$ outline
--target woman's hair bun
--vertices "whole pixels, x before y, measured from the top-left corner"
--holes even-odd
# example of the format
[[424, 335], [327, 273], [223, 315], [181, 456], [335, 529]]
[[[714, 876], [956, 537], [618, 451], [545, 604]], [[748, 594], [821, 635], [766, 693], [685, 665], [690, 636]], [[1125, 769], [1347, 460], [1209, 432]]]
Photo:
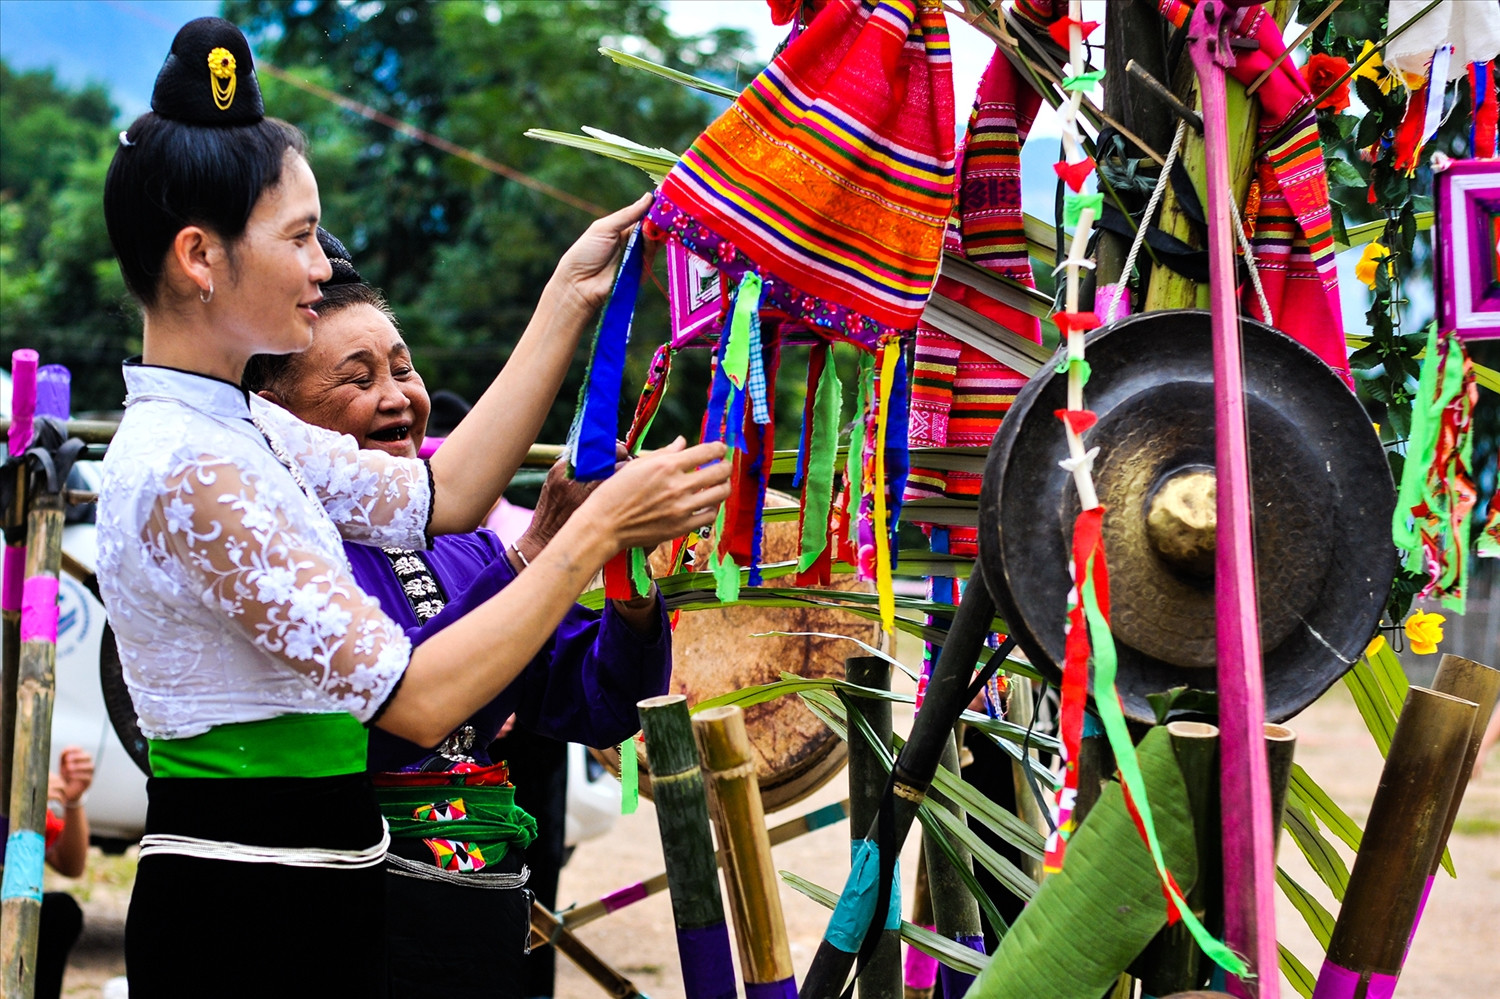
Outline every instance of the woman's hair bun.
[[215, 17], [203, 17], [189, 22], [177, 33], [168, 56], [155, 82], [151, 106], [158, 115], [181, 122], [200, 125], [241, 125], [257, 123], [264, 118], [264, 107], [248, 42], [239, 29], [229, 21]]
[[331, 277], [322, 286], [364, 283], [363, 279], [354, 266], [349, 251], [339, 239], [320, 225], [317, 230], [317, 240], [329, 261], [332, 269]]

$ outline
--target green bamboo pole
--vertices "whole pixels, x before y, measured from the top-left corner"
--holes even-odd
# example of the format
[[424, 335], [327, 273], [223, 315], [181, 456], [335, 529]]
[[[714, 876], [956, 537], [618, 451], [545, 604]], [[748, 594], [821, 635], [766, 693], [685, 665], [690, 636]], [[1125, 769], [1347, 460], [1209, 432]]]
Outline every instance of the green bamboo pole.
[[761, 799], [742, 709], [735, 705], [704, 710], [693, 717], [692, 726], [711, 793], [711, 811], [715, 830], [726, 856], [725, 880], [729, 891], [729, 907], [736, 931], [742, 976], [749, 991], [764, 992], [755, 986], [786, 984], [792, 990], [793, 969], [780, 898], [779, 883], [772, 861]]
[[[1166, 725], [1186, 789], [1194, 827], [1198, 867], [1197, 879], [1185, 898], [1195, 915], [1204, 920], [1211, 903], [1218, 898], [1221, 879], [1219, 801], [1218, 727], [1206, 723], [1175, 721]], [[1132, 967], [1141, 981], [1144, 996], [1162, 996], [1202, 984], [1207, 977], [1204, 956], [1181, 921], [1160, 931]]]
[[736, 995], [734, 972], [718, 876], [718, 863], [711, 834], [707, 799], [686, 698], [680, 694], [645, 699], [637, 703], [652, 773], [653, 796], [663, 848], [685, 990], [688, 999], [712, 999]]
[[[936, 932], [943, 937], [984, 953], [984, 938], [978, 903], [959, 872], [960, 866], [972, 875], [973, 865], [970, 851], [955, 839], [950, 841], [955, 857], [954, 863], [925, 835], [923, 845], [931, 895]], [[944, 985], [944, 995], [963, 995], [973, 978], [944, 965], [940, 970]], [[962, 806], [933, 789], [927, 797], [933, 808], [943, 808], [961, 822], [967, 821]], [[951, 732], [938, 764], [956, 774], [960, 772], [956, 737]]]
[[[877, 750], [855, 732], [851, 722], [848, 744], [848, 763], [851, 837], [860, 836], [876, 819], [888, 773]], [[902, 972], [899, 930], [882, 930], [879, 942], [870, 960], [856, 979], [861, 999], [898, 999], [902, 994]], [[862, 715], [882, 746], [894, 756], [892, 714], [890, 701], [852, 696], [848, 701], [849, 709]], [[845, 667], [848, 683], [873, 689], [890, 690], [892, 667], [886, 659], [872, 656], [846, 658]]]
[[[1026, 762], [1012, 758], [1011, 765], [1018, 816], [1046, 837], [1050, 831], [1038, 801], [1026, 776]], [[1032, 683], [1028, 677], [1014, 676], [1010, 680], [1011, 688], [1007, 700], [1009, 720], [1020, 726], [1031, 726], [1034, 714]], [[1043, 860], [1023, 853], [1020, 859], [1020, 866], [1023, 872], [1039, 885], [1045, 876]], [[1027, 756], [1031, 758], [1034, 751], [1028, 751]]]
[[25, 577], [29, 588], [34, 581], [51, 579], [53, 616], [50, 638], [46, 629], [20, 646], [7, 849], [8, 866], [22, 863], [22, 846], [35, 843], [35, 857], [26, 856], [27, 870], [18, 878], [15, 870], [7, 870], [5, 896], [0, 905], [0, 995], [28, 999], [34, 994], [37, 938], [41, 909], [41, 850], [46, 802], [52, 712], [55, 690], [56, 582], [60, 568], [63, 521], [62, 499], [58, 494], [34, 493], [29, 499]]
[[1264, 725], [1272, 806], [1272, 822], [1273, 836], [1278, 844], [1282, 827], [1287, 791], [1289, 787], [1297, 737], [1293, 730], [1283, 725], [1268, 723]]
[[1434, 858], [1438, 854], [1443, 822], [1453, 796], [1461, 762], [1467, 754], [1478, 706], [1472, 701], [1416, 686], [1410, 688], [1391, 743], [1319, 979], [1318, 995], [1324, 999], [1336, 996], [1354, 997], [1384, 987], [1394, 989]]

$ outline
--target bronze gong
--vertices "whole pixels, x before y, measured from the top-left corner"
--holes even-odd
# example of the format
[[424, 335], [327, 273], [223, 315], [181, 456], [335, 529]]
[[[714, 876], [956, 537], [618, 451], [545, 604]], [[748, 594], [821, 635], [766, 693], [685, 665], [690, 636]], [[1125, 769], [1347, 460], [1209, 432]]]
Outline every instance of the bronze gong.
[[[1118, 688], [1128, 717], [1148, 724], [1156, 719], [1146, 695], [1180, 686], [1215, 690], [1214, 544], [1215, 532], [1214, 415], [1210, 314], [1202, 310], [1144, 313], [1089, 333], [1086, 350], [1091, 371], [1084, 397], [1099, 421], [1083, 435], [1085, 448], [1100, 448], [1092, 470], [1104, 513], [1104, 538], [1110, 579], [1111, 625], [1119, 656]], [[1395, 492], [1381, 442], [1362, 406], [1332, 369], [1290, 337], [1248, 319], [1242, 323], [1259, 605], [1268, 721], [1284, 721], [1312, 702], [1354, 663], [1375, 631], [1397, 568], [1390, 532]], [[1079, 505], [1070, 475], [1057, 464], [1069, 456], [1057, 410], [1066, 408], [1066, 376], [1056, 370], [1061, 353], [1026, 384], [991, 444], [980, 501], [980, 565], [1002, 616], [1033, 663], [1057, 680], [1063, 660], [1070, 540]]]

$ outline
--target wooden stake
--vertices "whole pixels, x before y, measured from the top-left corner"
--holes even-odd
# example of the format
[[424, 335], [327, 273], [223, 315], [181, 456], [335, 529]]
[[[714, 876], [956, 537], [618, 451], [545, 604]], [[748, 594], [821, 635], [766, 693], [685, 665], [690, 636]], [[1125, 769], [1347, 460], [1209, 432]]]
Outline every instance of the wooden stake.
[[[934, 842], [924, 835], [923, 844], [936, 932], [941, 936], [982, 953], [985, 948], [978, 904], [960, 873], [960, 868], [972, 874], [973, 866], [970, 851], [954, 837], [949, 840], [956, 859], [953, 863]], [[973, 977], [943, 965], [940, 970], [944, 996], [963, 996]], [[961, 822], [966, 822], [966, 814], [960, 805], [935, 790], [928, 795], [931, 807], [944, 809]], [[951, 733], [938, 764], [956, 774], [960, 772], [956, 737]]]
[[[852, 718], [849, 727], [848, 760], [851, 838], [862, 835], [876, 819], [887, 778], [887, 770], [879, 754], [856, 729]], [[880, 930], [881, 938], [872, 957], [857, 979], [860, 999], [895, 999], [902, 995], [901, 959], [899, 930]], [[860, 713], [887, 751], [893, 748], [892, 703], [884, 700], [850, 697], [847, 702], [850, 711]], [[890, 663], [880, 657], [865, 656], [846, 659], [846, 679], [851, 683], [874, 689], [890, 690], [892, 670]]]
[[1427, 879], [1440, 848], [1442, 825], [1454, 793], [1460, 766], [1470, 744], [1477, 710], [1476, 703], [1424, 688], [1411, 687], [1396, 728], [1314, 994], [1314, 999], [1353, 999], [1370, 994], [1389, 995], [1395, 988]]
[[[1045, 838], [1050, 831], [1042, 812], [1042, 805], [1034, 794], [1025, 772], [1026, 762], [1012, 758], [1011, 763], [1017, 810], [1017, 815], [1034, 828]], [[1025, 727], [1032, 724], [1034, 710], [1031, 679], [1021, 676], [1012, 676], [1008, 703], [1008, 719], [1017, 725]], [[1040, 884], [1045, 876], [1043, 861], [1023, 852], [1020, 858], [1020, 867], [1029, 878]], [[1027, 758], [1034, 758], [1034, 751], [1028, 751]]]
[[708, 805], [686, 698], [679, 694], [640, 700], [638, 707], [651, 767], [653, 793], [672, 904], [685, 991], [687, 999], [731, 999], [735, 995], [734, 972], [718, 877], [718, 866], [709, 825]]
[[701, 711], [691, 722], [711, 792], [710, 800], [715, 830], [727, 856], [726, 881], [729, 892], [729, 907], [735, 926], [742, 973], [751, 999], [796, 995], [793, 972], [779, 892], [779, 881], [772, 863], [763, 809], [742, 709], [735, 705]]
[[63, 519], [61, 496], [37, 492], [31, 498], [27, 521], [26, 602], [36, 601], [35, 622], [29, 605], [23, 613], [18, 675], [6, 869], [0, 912], [0, 994], [25, 999], [33, 994], [35, 985], [37, 934], [41, 910], [42, 861], [52, 713], [55, 690], [56, 626], [56, 583], [60, 566]]

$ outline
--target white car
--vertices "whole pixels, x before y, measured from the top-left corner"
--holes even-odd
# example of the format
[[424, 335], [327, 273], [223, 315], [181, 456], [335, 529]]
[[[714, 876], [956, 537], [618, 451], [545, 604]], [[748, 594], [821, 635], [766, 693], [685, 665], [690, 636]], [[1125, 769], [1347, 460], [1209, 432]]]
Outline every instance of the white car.
[[[86, 802], [93, 841], [107, 850], [118, 850], [138, 840], [143, 832], [146, 813], [146, 747], [134, 725], [134, 715], [119, 675], [118, 659], [92, 574], [97, 560], [96, 532], [91, 509], [71, 511], [63, 536], [64, 567], [59, 576], [59, 621], [50, 768], [56, 772], [61, 749], [79, 745], [94, 755], [96, 774]], [[568, 846], [608, 833], [621, 809], [619, 783], [593, 761], [584, 746], [570, 744], [565, 838]], [[102, 470], [96, 461], [79, 461], [69, 476], [68, 489], [97, 493]], [[10, 381], [8, 372], [0, 368], [0, 415], [9, 415]], [[5, 458], [4, 437], [0, 434], [0, 462]], [[131, 743], [128, 750], [119, 732]]]

